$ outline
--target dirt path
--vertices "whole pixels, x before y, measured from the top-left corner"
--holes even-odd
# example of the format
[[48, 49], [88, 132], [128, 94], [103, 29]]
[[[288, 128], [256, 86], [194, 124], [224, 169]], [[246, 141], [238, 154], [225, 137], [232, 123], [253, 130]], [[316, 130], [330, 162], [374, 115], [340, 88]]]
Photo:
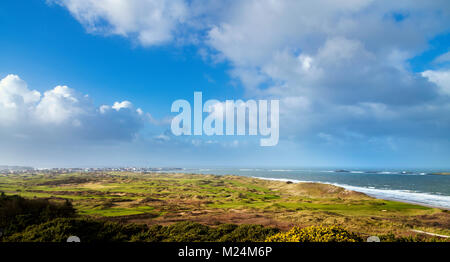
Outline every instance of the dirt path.
[[411, 230], [414, 232], [428, 235], [433, 236], [435, 236], [445, 238], [450, 238], [450, 236], [443, 235], [432, 233], [419, 230]]

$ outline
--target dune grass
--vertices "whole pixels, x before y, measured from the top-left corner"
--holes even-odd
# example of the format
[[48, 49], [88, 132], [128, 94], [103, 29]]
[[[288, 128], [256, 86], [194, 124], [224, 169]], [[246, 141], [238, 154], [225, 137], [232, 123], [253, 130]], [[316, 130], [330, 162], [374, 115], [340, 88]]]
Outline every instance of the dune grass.
[[[142, 174], [123, 172], [92, 173], [0, 175], [0, 191], [9, 194], [15, 194], [28, 198], [40, 198], [71, 199], [75, 208], [81, 215], [108, 219], [124, 217], [134, 222], [151, 223], [170, 223], [189, 220], [213, 225], [217, 223], [263, 223], [267, 225], [287, 228], [294, 225], [307, 226], [319, 224], [338, 224], [364, 234], [394, 233], [400, 235], [410, 235], [413, 228], [431, 232], [449, 233], [450, 221], [450, 214], [443, 210], [411, 204], [371, 198], [366, 195], [330, 185], [311, 183], [292, 184], [278, 181], [270, 181], [246, 177], [184, 174]], [[140, 220], [137, 216], [146, 214], [150, 216]]]

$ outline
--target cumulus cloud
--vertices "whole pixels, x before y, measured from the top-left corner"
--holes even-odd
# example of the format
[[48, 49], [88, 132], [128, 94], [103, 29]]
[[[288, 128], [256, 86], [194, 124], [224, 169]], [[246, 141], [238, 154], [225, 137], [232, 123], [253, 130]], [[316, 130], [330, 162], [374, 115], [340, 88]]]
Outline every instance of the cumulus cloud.
[[58, 86], [47, 91], [42, 95], [39, 91], [29, 89], [25, 81], [16, 75], [8, 75], [0, 81], [0, 127], [3, 139], [9, 139], [12, 135], [16, 138], [55, 140], [57, 142], [83, 140], [132, 140], [148, 120], [147, 115], [140, 109], [135, 109], [132, 103], [128, 101], [116, 102], [112, 106], [104, 105], [98, 108], [93, 103], [87, 95], [82, 95], [67, 86]]
[[[420, 81], [408, 81], [413, 76], [405, 71], [404, 62], [426, 48], [427, 37], [446, 30], [449, 19], [449, 12], [442, 11], [440, 16], [434, 16], [446, 3], [425, 4], [417, 3], [412, 4], [398, 3], [393, 4], [382, 1], [321, 1], [312, 3], [301, 1], [241, 1], [226, 20], [215, 26], [209, 31], [208, 40], [209, 45], [228, 60], [235, 66], [234, 75], [242, 80], [245, 85], [254, 89], [254, 85], [247, 85], [249, 78], [262, 80], [256, 84], [262, 84], [272, 81], [278, 82], [273, 91], [279, 94], [290, 95], [315, 92], [338, 99], [367, 99], [378, 100], [404, 97], [406, 102], [422, 91]], [[402, 92], [406, 88], [408, 97], [391, 95], [391, 92]], [[362, 90], [350, 97], [345, 90]], [[401, 22], [394, 14], [408, 14]]]
[[78, 97], [74, 90], [71, 89], [66, 86], [57, 86], [53, 89], [45, 92], [42, 98], [36, 105], [34, 113], [36, 120], [43, 123], [56, 124], [60, 124], [71, 120], [75, 123], [79, 123], [77, 118], [85, 113], [85, 111], [87, 104], [86, 97]]
[[[375, 141], [380, 141], [389, 136], [443, 137], [449, 130], [449, 70], [428, 70], [422, 73], [413, 73], [409, 67], [408, 60], [428, 49], [428, 40], [442, 33], [448, 32], [450, 23], [450, 2], [446, 0], [426, 1], [319, 0], [313, 1], [279, 0], [219, 1], [194, 0], [190, 1], [138, 0], [126, 1], [56, 0], [91, 32], [121, 35], [137, 41], [145, 46], [171, 42], [188, 34], [197, 39], [191, 42], [198, 46], [203, 58], [209, 57], [214, 63], [225, 61], [231, 66], [231, 76], [241, 81], [249, 97], [281, 99], [280, 107], [282, 136], [290, 138], [301, 137], [333, 137], [335, 142], [342, 137], [368, 139], [372, 136], [383, 137]], [[436, 59], [439, 64], [447, 61], [448, 53]], [[421, 131], [424, 126], [428, 132]]]
[[180, 24], [184, 22], [188, 14], [186, 4], [184, 0], [172, 0], [168, 1], [164, 0], [52, 0], [52, 2], [65, 6], [76, 19], [91, 33], [99, 33], [107, 35], [119, 35], [127, 37], [131, 37], [143, 45], [157, 45], [171, 41]]
[[436, 84], [440, 89], [441, 93], [448, 95], [450, 95], [450, 70], [442, 70], [438, 71], [428, 70], [422, 73], [422, 77], [423, 76], [427, 78], [432, 82]]
[[[348, 132], [361, 133], [364, 137], [393, 135], [425, 138], [439, 134], [441, 139], [449, 129], [447, 113], [450, 101], [441, 95], [446, 94], [445, 75], [442, 71], [438, 75], [429, 73], [417, 74], [409, 69], [407, 60], [426, 50], [428, 38], [447, 31], [450, 17], [449, 2], [439, 1], [435, 2], [361, 1], [317, 1], [313, 2], [297, 1], [240, 1], [229, 15], [209, 30], [207, 42], [213, 51], [222, 56], [233, 65], [233, 76], [241, 80], [250, 95], [282, 98], [280, 108], [282, 116], [280, 122], [284, 135], [306, 139], [313, 134], [343, 135]], [[430, 132], [417, 131], [426, 126]]]

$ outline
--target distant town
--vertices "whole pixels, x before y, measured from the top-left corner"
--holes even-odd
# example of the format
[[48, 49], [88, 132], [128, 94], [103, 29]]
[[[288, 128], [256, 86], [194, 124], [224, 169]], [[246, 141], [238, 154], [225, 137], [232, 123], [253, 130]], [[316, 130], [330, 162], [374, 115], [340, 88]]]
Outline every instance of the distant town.
[[[0, 165], [0, 174], [28, 174], [32, 173], [47, 174], [58, 174], [81, 173], [115, 172], [119, 172], [148, 173], [154, 173], [177, 172], [181, 171], [186, 170], [185, 168], [171, 167], [91, 167], [61, 168], [37, 168], [25, 166], [14, 166]], [[408, 175], [412, 174], [421, 175], [450, 175], [450, 172], [446, 171], [440, 172], [429, 172], [401, 171], [353, 171], [341, 169], [335, 170], [329, 172], [340, 173], [358, 173], [381, 174], [393, 174]]]
[[81, 172], [86, 172], [84, 173], [93, 172], [132, 172], [139, 173], [162, 172], [169, 172], [180, 171], [184, 168], [171, 168], [173, 167], [165, 168], [135, 167], [110, 167], [88, 168], [38, 168], [23, 166], [8, 166], [0, 165], [0, 173], [15, 174], [31, 173], [35, 172], [52, 174], [55, 173], [59, 174]]

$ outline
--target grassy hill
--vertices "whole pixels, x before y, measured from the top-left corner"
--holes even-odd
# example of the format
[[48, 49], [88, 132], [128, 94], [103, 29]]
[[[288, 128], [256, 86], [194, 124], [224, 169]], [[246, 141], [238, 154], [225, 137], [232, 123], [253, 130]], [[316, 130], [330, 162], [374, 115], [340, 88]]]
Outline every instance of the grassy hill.
[[303, 227], [319, 225], [330, 226], [338, 225], [364, 236], [393, 234], [398, 237], [413, 236], [417, 234], [413, 229], [446, 235], [450, 235], [450, 216], [449, 211], [392, 201], [375, 199], [364, 194], [329, 185], [314, 183], [294, 183], [271, 181], [245, 177], [184, 174], [140, 174], [123, 172], [99, 173], [0, 175], [0, 190], [8, 195], [19, 195], [26, 198], [41, 198], [63, 203], [66, 199], [70, 199], [73, 206], [80, 216], [103, 221], [152, 225], [170, 225], [178, 222], [189, 221], [215, 227], [222, 224], [256, 224], [268, 227], [273, 227], [286, 231], [295, 226]]

